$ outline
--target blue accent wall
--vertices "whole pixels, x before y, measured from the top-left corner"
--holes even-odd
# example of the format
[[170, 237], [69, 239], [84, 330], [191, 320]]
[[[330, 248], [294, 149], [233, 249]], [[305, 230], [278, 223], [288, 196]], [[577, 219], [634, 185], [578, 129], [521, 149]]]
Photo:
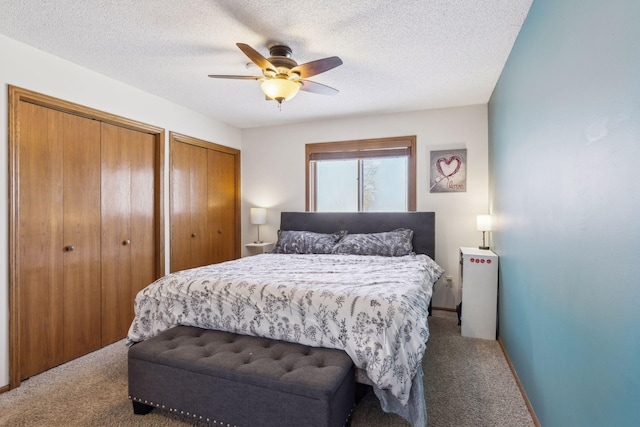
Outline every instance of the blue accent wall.
[[490, 208], [497, 221], [492, 237], [492, 247], [500, 256], [499, 334], [537, 416], [543, 426], [640, 426], [640, 0], [534, 0], [528, 15], [489, 103]]

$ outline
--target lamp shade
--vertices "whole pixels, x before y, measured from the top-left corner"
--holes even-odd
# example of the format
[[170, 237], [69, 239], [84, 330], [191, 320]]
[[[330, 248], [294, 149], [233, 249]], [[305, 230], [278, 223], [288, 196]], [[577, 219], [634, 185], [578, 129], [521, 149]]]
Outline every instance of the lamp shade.
[[301, 84], [284, 78], [273, 78], [268, 80], [263, 81], [261, 85], [262, 90], [266, 96], [279, 102], [293, 98], [298, 92]]
[[251, 208], [250, 211], [250, 218], [251, 224], [257, 225], [266, 224], [266, 220], [267, 212], [266, 208]]
[[480, 231], [491, 231], [491, 215], [477, 215], [477, 230]]

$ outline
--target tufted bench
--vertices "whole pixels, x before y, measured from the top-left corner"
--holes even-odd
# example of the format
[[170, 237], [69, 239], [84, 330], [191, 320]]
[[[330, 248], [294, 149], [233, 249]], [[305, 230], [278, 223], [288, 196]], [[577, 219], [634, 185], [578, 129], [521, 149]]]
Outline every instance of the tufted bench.
[[347, 423], [354, 404], [354, 369], [351, 359], [343, 351], [311, 347], [263, 338], [185, 326], [177, 326], [143, 342], [132, 345], [128, 352], [128, 372], [129, 398], [133, 401], [134, 414], [146, 414], [156, 406], [215, 425], [230, 426], [343, 426]]

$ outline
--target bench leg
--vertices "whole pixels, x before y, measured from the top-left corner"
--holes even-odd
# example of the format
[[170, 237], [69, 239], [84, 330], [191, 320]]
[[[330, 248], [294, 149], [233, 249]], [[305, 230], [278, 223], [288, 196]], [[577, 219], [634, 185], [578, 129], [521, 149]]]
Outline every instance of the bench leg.
[[132, 404], [133, 404], [133, 408], [134, 414], [139, 415], [144, 415], [148, 413], [154, 409], [154, 407], [139, 402], [133, 401]]

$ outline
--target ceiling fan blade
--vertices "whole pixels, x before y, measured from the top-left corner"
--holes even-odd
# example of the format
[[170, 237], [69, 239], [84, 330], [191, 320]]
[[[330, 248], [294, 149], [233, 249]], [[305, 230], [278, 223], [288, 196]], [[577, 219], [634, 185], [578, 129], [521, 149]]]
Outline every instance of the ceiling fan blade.
[[259, 80], [263, 78], [264, 77], [252, 76], [232, 75], [208, 75], [208, 77], [213, 78], [235, 79], [250, 80]]
[[301, 85], [300, 90], [317, 94], [328, 95], [336, 95], [339, 91], [333, 88], [319, 83], [306, 80], [300, 80]]
[[242, 43], [236, 43], [239, 49], [257, 65], [263, 70], [271, 70], [275, 73], [277, 73], [277, 69], [274, 65], [258, 52], [250, 46], [246, 44]]
[[306, 78], [325, 72], [343, 64], [342, 60], [338, 56], [330, 57], [309, 62], [299, 65], [291, 69], [291, 73], [295, 73], [299, 74], [302, 79]]

